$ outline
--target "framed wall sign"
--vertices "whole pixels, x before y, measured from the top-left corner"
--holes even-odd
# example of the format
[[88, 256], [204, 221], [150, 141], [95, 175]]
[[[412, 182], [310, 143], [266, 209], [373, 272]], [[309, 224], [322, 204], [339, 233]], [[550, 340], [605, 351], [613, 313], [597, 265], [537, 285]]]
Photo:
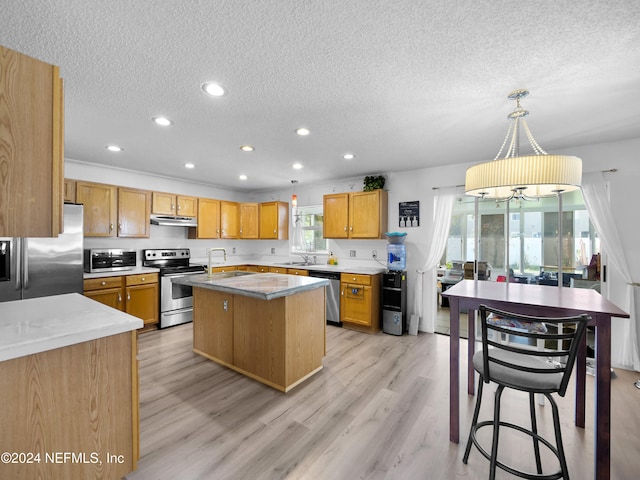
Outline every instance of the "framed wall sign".
[[399, 227], [419, 227], [419, 201], [410, 201], [408, 202], [399, 202]]

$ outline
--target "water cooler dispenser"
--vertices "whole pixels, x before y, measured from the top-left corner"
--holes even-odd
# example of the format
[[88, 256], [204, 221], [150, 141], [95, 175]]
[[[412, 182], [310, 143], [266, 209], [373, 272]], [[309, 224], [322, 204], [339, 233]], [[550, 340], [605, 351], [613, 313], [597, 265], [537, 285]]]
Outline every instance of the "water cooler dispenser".
[[395, 335], [403, 335], [407, 330], [406, 299], [407, 295], [406, 288], [406, 271], [390, 271], [382, 274], [382, 310], [383, 332]]
[[395, 335], [402, 335], [407, 330], [406, 307], [406, 246], [403, 244], [407, 233], [393, 232], [385, 234], [388, 240], [387, 249], [387, 267], [389, 271], [383, 274], [382, 291], [382, 308], [383, 332]]

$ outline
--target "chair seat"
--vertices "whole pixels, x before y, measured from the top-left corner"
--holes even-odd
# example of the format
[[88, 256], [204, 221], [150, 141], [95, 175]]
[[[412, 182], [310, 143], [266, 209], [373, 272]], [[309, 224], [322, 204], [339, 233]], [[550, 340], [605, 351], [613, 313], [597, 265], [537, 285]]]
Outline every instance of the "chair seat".
[[[490, 362], [490, 376], [489, 380], [520, 390], [537, 393], [545, 393], [556, 392], [560, 389], [560, 385], [563, 377], [563, 373], [560, 369], [557, 374], [523, 372], [515, 369], [503, 366], [494, 362]], [[500, 349], [490, 349], [490, 358], [495, 358], [513, 364], [533, 368], [555, 370], [556, 366], [552, 363], [548, 361], [546, 357], [541, 357], [518, 354]], [[484, 377], [483, 358], [482, 350], [475, 353], [473, 359], [474, 369]]]

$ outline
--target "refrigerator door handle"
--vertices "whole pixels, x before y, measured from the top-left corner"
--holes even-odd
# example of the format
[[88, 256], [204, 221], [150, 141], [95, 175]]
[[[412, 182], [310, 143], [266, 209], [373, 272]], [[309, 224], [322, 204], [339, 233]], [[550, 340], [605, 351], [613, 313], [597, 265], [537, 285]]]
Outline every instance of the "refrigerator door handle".
[[15, 290], [21, 290], [22, 288], [22, 244], [21, 246], [22, 238], [13, 237], [13, 244], [15, 249], [13, 254], [15, 257]]
[[22, 267], [23, 289], [25, 290], [29, 288], [29, 276], [28, 253], [28, 238], [22, 238], [22, 247], [21, 251], [22, 257]]

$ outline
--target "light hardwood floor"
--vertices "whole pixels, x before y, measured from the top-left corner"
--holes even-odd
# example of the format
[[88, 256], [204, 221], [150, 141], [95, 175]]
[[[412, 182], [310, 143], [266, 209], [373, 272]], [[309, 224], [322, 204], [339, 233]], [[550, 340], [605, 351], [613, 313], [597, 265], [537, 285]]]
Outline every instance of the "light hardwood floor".
[[[151, 479], [251, 479], [351, 480], [356, 479], [487, 479], [489, 463], [474, 449], [466, 466], [461, 461], [475, 398], [461, 395], [461, 445], [448, 442], [448, 369], [449, 337], [435, 334], [396, 337], [382, 333], [372, 335], [329, 326], [327, 332], [327, 353], [322, 371], [287, 394], [279, 392], [192, 353], [192, 324], [143, 334], [139, 338], [141, 418], [141, 457], [137, 470], [126, 477], [130, 480]], [[640, 391], [632, 385], [640, 374], [616, 369], [617, 377], [613, 382], [612, 451], [612, 480], [637, 478], [640, 471]], [[573, 391], [559, 401], [568, 462], [572, 479], [593, 479], [593, 403], [592, 399], [593, 377], [588, 377], [587, 428], [579, 429], [572, 426]], [[501, 435], [501, 459], [520, 467], [530, 466], [531, 441], [507, 432]], [[511, 420], [528, 416], [526, 396], [510, 390], [503, 395], [503, 413]], [[549, 406], [539, 406], [540, 432], [552, 433]], [[487, 418], [492, 408], [492, 389], [488, 387], [480, 416]], [[512, 478], [500, 471], [497, 478]]]

